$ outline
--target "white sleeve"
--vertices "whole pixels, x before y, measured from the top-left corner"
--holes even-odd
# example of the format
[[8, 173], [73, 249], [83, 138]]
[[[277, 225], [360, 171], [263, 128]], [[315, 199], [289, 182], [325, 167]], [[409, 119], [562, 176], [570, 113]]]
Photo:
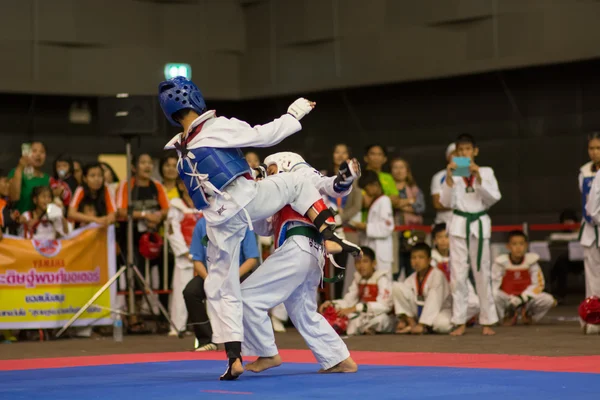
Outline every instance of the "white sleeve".
[[475, 182], [474, 187], [477, 192], [482, 196], [483, 202], [486, 206], [488, 208], [492, 206], [501, 199], [501, 194], [499, 189], [498, 184], [493, 171], [491, 168], [480, 169], [480, 173], [482, 180], [481, 184]]
[[347, 292], [342, 299], [334, 300], [333, 303], [337, 308], [347, 308], [352, 307], [358, 304], [359, 298], [358, 288], [359, 286], [359, 282], [357, 278], [355, 278], [349, 287]]
[[586, 204], [586, 211], [590, 216], [596, 224], [600, 224], [600, 181], [597, 177], [599, 176], [597, 175], [593, 180], [588, 197]]
[[289, 136], [301, 130], [301, 123], [289, 114], [285, 114], [267, 124], [252, 126], [245, 122], [234, 118], [228, 119], [220, 116], [211, 126], [211, 129], [206, 129], [201, 141], [202, 145], [220, 148], [247, 147], [268, 147], [276, 145]]
[[545, 286], [545, 282], [543, 274], [541, 269], [538, 263], [534, 263], [529, 267], [529, 271], [531, 282], [531, 284], [523, 291], [522, 295], [530, 297], [534, 297], [539, 294], [543, 292]]
[[378, 294], [376, 300], [371, 302], [366, 303], [367, 308], [365, 311], [369, 313], [372, 313], [377, 315], [389, 313], [392, 309], [393, 305], [393, 300], [391, 294], [391, 286], [392, 284], [389, 277], [387, 275], [383, 275], [377, 280], [378, 290]]
[[366, 225], [366, 235], [368, 238], [381, 239], [385, 239], [392, 235], [394, 227], [393, 211], [391, 201], [386, 195], [377, 200], [375, 205], [376, 209], [372, 213], [368, 213], [374, 218], [368, 218]]
[[442, 205], [446, 208], [450, 208], [448, 209], [454, 208], [452, 202], [453, 194], [453, 190], [455, 186], [456, 188], [456, 182], [454, 187], [450, 187], [445, 180], [441, 185], [440, 196], [439, 200]]
[[442, 184], [441, 180], [443, 175], [439, 174], [441, 173], [436, 173], [432, 178], [430, 188], [430, 192], [432, 196], [436, 194], [440, 195], [442, 188]]
[[432, 326], [434, 320], [440, 312], [445, 301], [449, 294], [448, 284], [443, 273], [434, 273], [437, 271], [432, 271], [429, 279], [433, 279], [429, 283], [429, 287], [422, 312], [419, 321], [420, 324], [428, 326]]
[[333, 198], [343, 197], [349, 194], [352, 190], [352, 184], [345, 192], [336, 192], [334, 189], [334, 182], [337, 177], [327, 177], [323, 175], [318, 171], [312, 167], [308, 168], [309, 167], [296, 170], [301, 174], [311, 180], [313, 184], [317, 189], [321, 195], [335, 197]]
[[189, 248], [188, 248], [182, 233], [181, 230], [181, 221], [183, 217], [182, 212], [178, 209], [174, 207], [170, 207], [167, 216], [167, 226], [168, 230], [167, 235], [168, 242], [172, 250], [174, 255], [177, 257], [181, 256], [189, 252]]

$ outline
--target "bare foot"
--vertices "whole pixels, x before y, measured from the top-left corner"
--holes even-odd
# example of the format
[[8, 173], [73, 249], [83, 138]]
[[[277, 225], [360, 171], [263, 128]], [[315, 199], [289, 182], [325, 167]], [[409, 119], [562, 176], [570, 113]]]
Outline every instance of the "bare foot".
[[237, 358], [234, 362], [226, 371], [220, 378], [221, 381], [230, 381], [235, 380], [244, 372], [244, 368], [242, 364], [241, 359]]
[[326, 370], [322, 369], [317, 372], [321, 373], [353, 373], [357, 372], [358, 368], [357, 364], [353, 360], [350, 356], [348, 358], [336, 365]]
[[487, 336], [492, 336], [496, 334], [494, 330], [489, 326], [483, 326], [482, 335]]
[[257, 373], [264, 371], [268, 369], [273, 368], [280, 366], [283, 363], [279, 354], [272, 357], [260, 357], [253, 362], [249, 363], [245, 365], [245, 369], [252, 372]]
[[367, 335], [376, 335], [376, 331], [374, 329], [370, 328], [366, 330], [365, 330], [364, 334]]
[[451, 332], [450, 333], [451, 336], [463, 336], [465, 333], [466, 329], [466, 325], [463, 324], [459, 326], [456, 329]]
[[399, 330], [396, 330], [396, 334], [410, 334], [412, 329], [410, 326], [405, 326], [405, 327]]

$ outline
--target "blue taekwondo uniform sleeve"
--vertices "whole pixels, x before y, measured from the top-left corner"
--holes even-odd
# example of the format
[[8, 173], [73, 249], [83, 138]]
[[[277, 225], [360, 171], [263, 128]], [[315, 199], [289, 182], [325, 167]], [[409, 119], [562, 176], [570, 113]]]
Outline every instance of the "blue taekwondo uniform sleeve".
[[259, 258], [259, 253], [257, 241], [254, 232], [247, 229], [243, 240], [241, 244], [240, 259], [240, 265], [248, 259], [253, 258]]
[[203, 240], [206, 235], [206, 222], [205, 218], [200, 218], [196, 224], [193, 234], [190, 249], [190, 253], [194, 261], [199, 261], [206, 265], [206, 247], [203, 243]]

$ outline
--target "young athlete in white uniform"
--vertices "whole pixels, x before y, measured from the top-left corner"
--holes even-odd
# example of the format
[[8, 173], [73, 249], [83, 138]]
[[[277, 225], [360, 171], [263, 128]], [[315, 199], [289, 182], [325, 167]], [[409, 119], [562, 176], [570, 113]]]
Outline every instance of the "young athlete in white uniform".
[[[394, 260], [393, 249], [393, 241], [394, 223], [392, 203], [389, 197], [384, 195], [379, 176], [375, 171], [365, 171], [359, 182], [360, 187], [364, 190], [365, 194], [363, 199], [367, 204], [368, 210], [366, 222], [361, 222], [354, 220], [349, 223], [360, 232], [359, 237], [360, 246], [372, 248], [377, 257], [377, 271], [388, 273], [391, 277], [392, 271], [392, 265]], [[358, 213], [356, 217], [361, 219], [362, 213]]]
[[299, 120], [311, 111], [315, 104], [303, 98], [297, 99], [283, 116], [265, 125], [252, 127], [244, 122], [233, 118], [217, 117], [214, 110], [208, 112], [201, 93], [194, 83], [182, 77], [177, 77], [159, 84], [159, 101], [164, 114], [171, 124], [182, 127], [184, 131], [177, 135], [166, 145], [164, 149], [176, 149], [179, 155], [178, 170], [197, 210], [202, 210], [207, 222], [207, 234], [209, 241], [207, 252], [208, 274], [205, 284], [209, 313], [213, 330], [213, 342], [224, 343], [229, 363], [226, 372], [221, 376], [221, 380], [233, 380], [243, 373], [241, 354], [241, 342], [243, 338], [242, 307], [239, 278], [239, 258], [240, 244], [248, 228], [252, 229], [252, 221], [268, 218], [287, 204], [302, 215], [307, 215], [326, 239], [332, 242], [330, 247], [335, 250], [359, 254], [360, 248], [338, 238], [334, 232], [335, 224], [332, 213], [324, 205], [318, 191], [307, 178], [295, 173], [276, 175], [258, 182], [252, 180], [251, 171], [241, 151], [240, 147], [270, 147], [301, 129]]
[[[256, 233], [265, 236], [274, 234], [275, 250], [241, 286], [242, 299], [244, 307], [244, 340], [242, 346], [244, 356], [259, 356], [257, 360], [245, 366], [246, 371], [260, 372], [280, 365], [282, 361], [277, 349], [268, 311], [276, 305], [283, 303], [291, 319], [322, 367], [322, 372], [355, 372], [357, 368], [346, 346], [333, 329], [317, 311], [316, 292], [323, 275], [322, 269], [325, 262], [325, 255], [322, 238], [309, 219], [299, 214], [287, 205], [274, 215], [272, 219], [255, 222]], [[331, 196], [344, 196], [350, 192], [353, 180], [359, 175], [358, 162], [354, 159], [343, 164], [337, 177], [325, 177], [312, 168], [298, 155], [294, 153], [284, 152], [271, 155], [264, 160], [269, 175], [296, 171], [312, 181], [321, 193]]]
[[347, 325], [346, 334], [351, 335], [390, 333], [394, 330], [394, 319], [391, 313], [393, 308], [392, 297], [392, 280], [388, 271], [378, 271], [377, 266], [376, 255], [372, 248], [362, 246], [363, 256], [355, 262], [357, 271], [346, 295], [341, 299], [323, 303], [320, 308], [321, 313], [331, 305], [335, 306], [338, 317], [347, 318]]
[[393, 287], [393, 297], [395, 313], [399, 319], [395, 332], [401, 334], [446, 333], [452, 330], [451, 315], [451, 300], [449, 284], [444, 275], [443, 271], [432, 265], [431, 249], [426, 243], [417, 243], [411, 250], [411, 267], [416, 271], [403, 282], [394, 282]]
[[447, 175], [439, 200], [445, 207], [453, 209], [453, 215], [449, 228], [451, 254], [450, 258], [453, 304], [452, 322], [457, 326], [451, 335], [463, 335], [466, 329], [468, 297], [468, 272], [470, 266], [475, 280], [476, 289], [480, 302], [479, 322], [483, 327], [483, 335], [491, 335], [495, 334], [491, 326], [498, 322], [498, 318], [491, 288], [491, 270], [490, 253], [491, 221], [486, 211], [502, 198], [492, 168], [479, 166], [473, 161], [479, 150], [473, 137], [468, 134], [461, 134], [457, 139], [456, 156], [470, 158], [469, 177], [452, 176], [457, 166], [453, 161], [448, 164]]
[[[434, 245], [431, 252], [431, 259], [432, 265], [442, 271], [451, 286], [451, 274], [449, 262], [450, 260], [450, 254], [449, 237], [447, 231], [447, 227], [445, 223], [434, 225], [432, 232], [432, 240]], [[468, 285], [468, 294], [467, 317], [467, 321], [470, 321], [479, 314], [479, 299], [469, 278]]]
[[495, 302], [499, 318], [504, 320], [503, 325], [515, 325], [519, 316], [524, 324], [529, 324], [539, 321], [557, 303], [551, 294], [544, 292], [545, 282], [542, 271], [538, 263], [539, 257], [536, 253], [527, 253], [528, 241], [523, 231], [513, 231], [509, 233], [507, 246], [509, 253], [498, 256], [492, 265], [492, 280]]
[[[583, 248], [584, 256], [585, 281], [586, 289], [586, 298], [592, 296], [600, 296], [600, 241], [599, 237], [600, 215], [600, 182], [596, 178], [598, 169], [600, 171], [600, 132], [594, 132], [588, 138], [588, 153], [591, 161], [585, 164], [581, 167], [578, 179], [579, 183], [579, 187], [582, 195], [582, 212], [583, 218], [581, 223], [580, 236], [580, 242]], [[586, 329], [586, 333], [596, 334], [600, 332], [600, 326], [596, 325], [587, 325]]]

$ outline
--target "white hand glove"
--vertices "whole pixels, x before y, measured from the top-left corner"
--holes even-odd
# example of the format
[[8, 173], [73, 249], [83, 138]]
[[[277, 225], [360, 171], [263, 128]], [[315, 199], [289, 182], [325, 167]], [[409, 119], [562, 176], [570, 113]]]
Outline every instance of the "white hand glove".
[[517, 308], [521, 306], [525, 303], [521, 296], [510, 295], [510, 301], [511, 305], [515, 308]]
[[293, 116], [298, 120], [300, 120], [311, 111], [312, 111], [313, 107], [308, 100], [303, 98], [299, 98], [290, 105], [287, 112]]
[[56, 204], [52, 203], [48, 205], [46, 213], [49, 220], [52, 221], [56, 221], [62, 218], [63, 214], [61, 208], [56, 205]]

